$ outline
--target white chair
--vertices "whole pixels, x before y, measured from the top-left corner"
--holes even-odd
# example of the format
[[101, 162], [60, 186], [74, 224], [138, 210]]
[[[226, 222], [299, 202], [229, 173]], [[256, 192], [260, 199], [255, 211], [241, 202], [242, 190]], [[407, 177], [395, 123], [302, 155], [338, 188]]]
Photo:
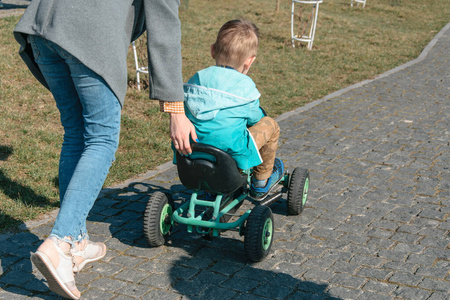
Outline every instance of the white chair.
[[[142, 66], [140, 67], [139, 65], [137, 53], [135, 42], [132, 42], [132, 46], [134, 55], [136, 72], [137, 87], [139, 91], [140, 89], [140, 73], [148, 74], [148, 66]], [[145, 50], [146, 52], [146, 49]]]
[[[306, 42], [308, 50], [312, 49], [315, 33], [317, 22], [319, 8], [319, 4], [324, 2], [322, 0], [292, 0], [291, 21], [291, 30], [292, 44], [295, 49], [295, 41]], [[296, 4], [300, 4], [303, 6], [308, 5], [312, 5], [312, 10], [311, 15], [309, 19], [304, 25], [303, 29], [297, 36], [294, 32], [294, 10]], [[305, 34], [306, 24], [307, 26], [309, 22], [310, 24], [309, 34]]]
[[361, 3], [363, 4], [363, 8], [365, 7], [366, 1], [367, 0], [351, 0], [351, 5], [353, 8], [353, 2], [356, 2], [359, 7], [360, 2]]

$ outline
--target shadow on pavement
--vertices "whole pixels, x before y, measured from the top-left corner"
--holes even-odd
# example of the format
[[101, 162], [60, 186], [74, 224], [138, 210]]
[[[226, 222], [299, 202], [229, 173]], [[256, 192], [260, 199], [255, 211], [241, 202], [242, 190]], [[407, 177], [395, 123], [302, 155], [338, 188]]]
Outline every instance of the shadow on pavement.
[[238, 247], [235, 240], [222, 237], [219, 246], [207, 247], [201, 246], [190, 248], [188, 243], [175, 237], [172, 241], [171, 247], [178, 247], [187, 252], [185, 255], [174, 261], [169, 262], [174, 266], [169, 269], [171, 286], [179, 293], [190, 299], [255, 299], [262, 297], [273, 299], [338, 299], [325, 292], [328, 286], [327, 284], [320, 284], [296, 278], [284, 271], [282, 267], [275, 270], [265, 270], [272, 263], [264, 260], [260, 263], [252, 264], [247, 261], [243, 252], [243, 247]]
[[42, 293], [49, 293], [48, 287], [42, 276], [33, 274], [33, 267], [30, 258], [30, 254], [35, 251], [40, 243], [40, 238], [31, 232], [20, 232], [12, 236], [6, 240], [0, 241], [1, 245], [0, 250], [1, 263], [0, 270], [0, 289], [7, 293], [0, 293], [0, 299], [17, 299], [19, 295], [27, 297], [43, 298], [48, 299], [49, 295], [39, 294]]
[[[187, 233], [185, 224], [175, 226], [170, 237], [165, 246], [158, 248], [150, 248], [144, 236], [143, 229], [143, 213], [147, 202], [152, 193], [158, 191], [172, 193], [177, 208], [189, 195], [188, 190], [178, 183], [167, 188], [152, 184], [145, 184], [139, 183], [139, 186], [130, 185], [122, 195], [101, 199], [94, 207], [89, 220], [107, 223], [112, 237], [127, 245], [132, 246], [136, 253], [142, 253], [156, 254], [156, 258], [137, 268], [151, 275], [139, 283], [159, 288], [150, 291], [146, 296], [154, 299], [167, 298], [167, 291], [174, 291], [190, 299], [236, 299], [265, 297], [272, 299], [340, 299], [331, 296], [326, 291], [328, 285], [299, 279], [289, 274], [283, 263], [275, 268], [270, 267], [275, 263], [269, 259], [256, 264], [249, 263], [245, 256], [242, 238], [226, 235], [208, 240], [198, 233]], [[125, 212], [103, 219], [99, 214], [105, 214], [104, 207], [108, 205], [115, 208], [122, 207]], [[284, 201], [275, 205], [274, 214], [285, 214]], [[116, 210], [112, 210], [108, 213], [115, 214]], [[124, 202], [118, 204], [118, 200]]]

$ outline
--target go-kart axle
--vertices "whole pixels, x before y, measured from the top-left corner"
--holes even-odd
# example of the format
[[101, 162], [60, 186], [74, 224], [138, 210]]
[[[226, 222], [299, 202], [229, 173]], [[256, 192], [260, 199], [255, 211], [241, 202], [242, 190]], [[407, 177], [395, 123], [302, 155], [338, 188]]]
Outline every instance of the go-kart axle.
[[268, 197], [260, 202], [259, 205], [264, 206], [269, 206], [275, 202], [282, 197], [282, 192], [278, 192]]

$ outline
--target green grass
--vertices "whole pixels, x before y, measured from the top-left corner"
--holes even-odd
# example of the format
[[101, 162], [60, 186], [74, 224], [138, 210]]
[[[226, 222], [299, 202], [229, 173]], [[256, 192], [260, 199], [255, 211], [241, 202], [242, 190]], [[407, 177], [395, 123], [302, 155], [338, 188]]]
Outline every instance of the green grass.
[[[313, 50], [309, 51], [304, 47], [292, 48], [290, 37], [290, 1], [280, 1], [280, 10], [275, 12], [275, 0], [220, 1], [190, 0], [189, 9], [181, 12], [183, 35], [183, 76], [185, 81], [198, 70], [214, 64], [209, 49], [221, 25], [228, 20], [241, 17], [253, 21], [261, 30], [261, 40], [257, 59], [249, 74], [255, 81], [262, 95], [261, 103], [272, 117], [318, 99], [334, 91], [377, 75], [416, 58], [429, 42], [448, 21], [450, 0], [411, 0], [407, 1], [379, 0], [368, 0], [365, 9], [350, 6], [350, 0], [325, 1], [320, 7], [318, 24]], [[37, 83], [18, 56], [18, 47], [12, 35], [12, 31], [19, 17], [0, 18], [0, 231], [11, 230], [23, 222], [38, 218], [43, 213], [58, 207], [57, 175], [59, 150], [62, 136], [58, 113], [50, 93]], [[116, 158], [105, 185], [110, 186], [147, 171], [169, 160], [171, 156], [169, 144], [167, 115], [158, 112], [158, 102], [148, 100], [148, 90], [136, 91], [133, 57], [129, 52], [129, 88], [122, 117], [122, 129], [120, 145]]]

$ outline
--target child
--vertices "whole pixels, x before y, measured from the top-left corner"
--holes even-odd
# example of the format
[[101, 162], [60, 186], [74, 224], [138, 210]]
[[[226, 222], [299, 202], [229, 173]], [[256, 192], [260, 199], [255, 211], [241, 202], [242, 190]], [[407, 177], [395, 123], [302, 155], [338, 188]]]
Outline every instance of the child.
[[259, 30], [253, 23], [243, 20], [233, 20], [224, 24], [219, 31], [216, 42], [211, 46], [211, 54], [217, 65], [197, 72], [184, 86], [186, 115], [194, 125], [200, 142], [214, 146], [225, 151], [234, 158], [239, 168], [243, 170], [253, 168], [253, 173], [250, 194], [253, 198], [260, 200], [266, 197], [270, 191], [280, 180], [284, 173], [284, 166], [282, 161], [275, 157], [279, 134], [279, 127], [275, 120], [264, 115], [263, 111], [259, 106], [259, 100], [260, 94], [251, 78], [246, 75], [256, 58], [259, 36]]

